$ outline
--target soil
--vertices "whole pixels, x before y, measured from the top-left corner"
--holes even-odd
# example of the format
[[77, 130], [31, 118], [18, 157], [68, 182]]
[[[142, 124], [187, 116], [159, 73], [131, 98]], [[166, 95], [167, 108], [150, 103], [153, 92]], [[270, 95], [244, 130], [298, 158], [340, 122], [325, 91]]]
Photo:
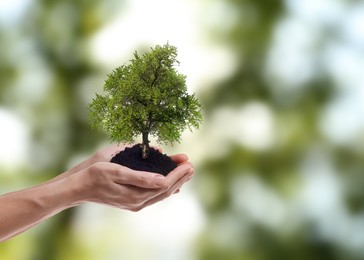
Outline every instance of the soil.
[[130, 148], [126, 148], [122, 151], [115, 155], [111, 160], [112, 163], [117, 163], [121, 165], [125, 166], [134, 170], [152, 172], [161, 174], [165, 176], [170, 172], [177, 167], [176, 163], [168, 156], [151, 147], [149, 149], [149, 155], [147, 159], [142, 159], [142, 154], [141, 145], [137, 144]]

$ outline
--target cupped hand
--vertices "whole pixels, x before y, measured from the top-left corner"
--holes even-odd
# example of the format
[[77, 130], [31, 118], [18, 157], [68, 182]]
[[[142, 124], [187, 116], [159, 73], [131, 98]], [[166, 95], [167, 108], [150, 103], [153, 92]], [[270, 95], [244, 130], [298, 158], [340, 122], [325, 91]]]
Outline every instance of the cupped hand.
[[[127, 147], [130, 147], [134, 145], [132, 144], [121, 145], [113, 144], [115, 145], [110, 145], [96, 152], [90, 157], [73, 167], [61, 174], [50, 180], [50, 182], [58, 180], [66, 177], [81, 170], [85, 169], [96, 163], [101, 162], [110, 162], [113, 157], [118, 153], [123, 150]], [[173, 161], [177, 163], [177, 165], [184, 164], [182, 163], [188, 162], [188, 156], [184, 154], [178, 154], [170, 156]], [[162, 148], [155, 146], [151, 146], [161, 152], [162, 152]]]
[[8, 239], [28, 229], [42, 221], [68, 208], [79, 205], [84, 202], [95, 202], [133, 211], [137, 211], [166, 198], [179, 190], [181, 186], [193, 176], [194, 169], [187, 156], [182, 154], [171, 156], [178, 166], [166, 176], [156, 173], [137, 171], [109, 162], [113, 156], [125, 148], [125, 146], [112, 145], [99, 151], [87, 159], [64, 173], [59, 175], [47, 182], [22, 190], [5, 194], [0, 197], [0, 208], [3, 208], [4, 214], [0, 214], [0, 241]]
[[95, 202], [133, 211], [138, 211], [147, 206], [151, 205], [168, 197], [173, 194], [187, 181], [192, 178], [194, 172], [192, 163], [186, 162], [187, 156], [183, 155], [177, 155], [173, 157], [179, 165], [179, 166], [166, 176], [155, 173], [132, 170], [126, 167], [117, 164], [105, 162], [98, 162], [87, 168], [76, 173], [69, 177], [75, 185], [75, 191], [79, 203], [86, 202]]

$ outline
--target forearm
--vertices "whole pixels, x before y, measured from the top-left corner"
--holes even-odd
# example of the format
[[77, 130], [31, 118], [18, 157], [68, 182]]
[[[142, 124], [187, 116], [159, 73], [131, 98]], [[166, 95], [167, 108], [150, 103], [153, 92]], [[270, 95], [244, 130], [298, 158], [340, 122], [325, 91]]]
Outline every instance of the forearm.
[[56, 181], [46, 183], [27, 189], [6, 194], [0, 196], [0, 241], [3, 241], [12, 237], [28, 229], [41, 221], [46, 219], [67, 208], [77, 205], [78, 203], [75, 190], [67, 177]]
[[67, 177], [83, 169], [85, 169], [97, 162], [97, 159], [91, 157], [74, 166], [66, 171], [58, 175], [46, 182], [47, 183], [54, 182]]

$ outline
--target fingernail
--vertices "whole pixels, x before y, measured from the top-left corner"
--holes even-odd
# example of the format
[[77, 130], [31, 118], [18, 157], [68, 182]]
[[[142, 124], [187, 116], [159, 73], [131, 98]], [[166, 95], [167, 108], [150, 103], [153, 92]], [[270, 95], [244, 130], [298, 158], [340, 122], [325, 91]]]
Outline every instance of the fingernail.
[[165, 177], [163, 175], [157, 174], [159, 175], [155, 175], [155, 183], [159, 186], [163, 186], [165, 182]]

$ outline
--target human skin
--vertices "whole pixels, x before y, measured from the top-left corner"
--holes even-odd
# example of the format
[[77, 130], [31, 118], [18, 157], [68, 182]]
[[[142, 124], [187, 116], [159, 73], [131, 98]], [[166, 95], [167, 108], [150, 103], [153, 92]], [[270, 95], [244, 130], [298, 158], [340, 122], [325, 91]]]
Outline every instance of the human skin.
[[180, 187], [194, 175], [194, 169], [187, 156], [182, 154], [171, 156], [172, 160], [178, 164], [177, 168], [165, 176], [159, 174], [132, 170], [119, 164], [110, 163], [110, 159], [117, 153], [126, 147], [113, 145], [97, 152], [89, 158], [65, 172], [48, 181], [29, 188], [5, 194], [0, 197], [0, 242], [15, 236], [20, 233], [66, 209], [88, 202], [100, 203], [126, 210], [137, 211], [164, 199], [179, 191]]

